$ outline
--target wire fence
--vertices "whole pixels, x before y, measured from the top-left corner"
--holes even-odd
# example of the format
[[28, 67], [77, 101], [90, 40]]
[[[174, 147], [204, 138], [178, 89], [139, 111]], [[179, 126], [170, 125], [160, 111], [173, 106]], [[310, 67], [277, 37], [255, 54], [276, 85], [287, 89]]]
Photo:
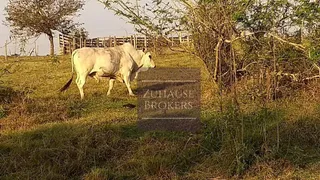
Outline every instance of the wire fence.
[[28, 40], [22, 42], [17, 39], [12, 39], [4, 41], [6, 42], [1, 46], [0, 47], [0, 51], [2, 51], [4, 55], [5, 60], [9, 59], [8, 58], [8, 56], [22, 56], [20, 55], [30, 56], [35, 55], [33, 56], [38, 56], [39, 49], [39, 45], [37, 43], [39, 36], [32, 41], [28, 43]]

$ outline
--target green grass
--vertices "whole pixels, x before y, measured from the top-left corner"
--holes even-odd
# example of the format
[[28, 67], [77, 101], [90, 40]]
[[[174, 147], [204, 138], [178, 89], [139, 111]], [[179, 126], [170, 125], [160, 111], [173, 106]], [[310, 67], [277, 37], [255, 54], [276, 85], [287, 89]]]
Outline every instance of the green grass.
[[[138, 129], [136, 125], [137, 118], [136, 109], [128, 109], [121, 106], [127, 103], [137, 104], [136, 98], [129, 97], [125, 85], [117, 82], [110, 98], [106, 95], [108, 83], [104, 80], [98, 84], [94, 79], [89, 78], [85, 88], [85, 98], [82, 102], [74, 81], [68, 91], [60, 94], [58, 90], [67, 82], [71, 75], [70, 57], [59, 57], [53, 61], [48, 57], [21, 57], [17, 59], [11, 59], [7, 62], [2, 61], [0, 68], [8, 67], [9, 72], [1, 76], [0, 95], [0, 179], [206, 179], [216, 177], [224, 178], [267, 179], [320, 179], [320, 115], [319, 92], [313, 91], [302, 91], [301, 95], [270, 103], [263, 107], [258, 102], [242, 103], [240, 112], [235, 111], [228, 101], [229, 97], [224, 97], [224, 113], [218, 113], [218, 100], [214, 84], [210, 81], [210, 77], [201, 60], [187, 54], [179, 53], [169, 53], [162, 55], [154, 56], [157, 67], [199, 67], [202, 71], [202, 117], [203, 129], [198, 133], [194, 134], [183, 132], [144, 132]], [[281, 138], [277, 145], [277, 132]], [[315, 93], [314, 98], [310, 97], [310, 92]], [[135, 81], [132, 89], [136, 88]]]

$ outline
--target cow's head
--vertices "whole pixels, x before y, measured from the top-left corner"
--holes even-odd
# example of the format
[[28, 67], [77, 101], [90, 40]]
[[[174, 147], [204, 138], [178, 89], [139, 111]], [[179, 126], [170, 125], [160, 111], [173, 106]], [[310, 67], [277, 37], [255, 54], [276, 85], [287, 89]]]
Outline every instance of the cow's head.
[[147, 52], [141, 51], [141, 55], [142, 55], [141, 61], [140, 63], [142, 67], [141, 66], [142, 71], [146, 70], [150, 68], [155, 68], [156, 66], [153, 60], [150, 52]]

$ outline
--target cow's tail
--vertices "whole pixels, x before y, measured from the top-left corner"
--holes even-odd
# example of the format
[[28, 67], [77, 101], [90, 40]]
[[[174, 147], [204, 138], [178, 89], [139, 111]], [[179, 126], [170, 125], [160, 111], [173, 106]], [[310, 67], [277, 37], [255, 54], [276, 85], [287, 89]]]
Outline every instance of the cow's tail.
[[77, 50], [73, 51], [73, 52], [71, 56], [71, 60], [72, 70], [72, 75], [70, 79], [60, 90], [60, 92], [66, 91], [70, 86], [73, 80], [74, 68], [74, 55], [76, 54]]

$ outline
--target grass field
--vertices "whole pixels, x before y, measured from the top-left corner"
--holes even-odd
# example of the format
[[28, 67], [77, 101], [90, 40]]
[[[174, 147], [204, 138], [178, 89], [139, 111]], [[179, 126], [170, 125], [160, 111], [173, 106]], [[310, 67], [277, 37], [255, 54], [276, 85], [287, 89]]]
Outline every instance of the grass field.
[[[218, 113], [218, 97], [213, 83], [201, 60], [188, 54], [170, 52], [163, 55], [154, 56], [157, 67], [197, 67], [202, 69], [202, 130], [198, 133], [193, 134], [184, 132], [143, 132], [136, 127], [137, 116], [136, 109], [122, 108], [127, 103], [137, 104], [135, 97], [129, 97], [124, 84], [117, 82], [110, 97], [106, 95], [108, 83], [105, 79], [99, 83], [90, 78], [85, 86], [85, 99], [81, 102], [79, 92], [74, 82], [69, 90], [63, 94], [57, 91], [67, 82], [71, 75], [70, 57], [23, 57], [9, 59], [9, 62], [1, 61], [0, 70], [6, 67], [10, 71], [0, 76], [0, 179], [204, 179], [217, 178], [236, 179], [240, 178], [249, 179], [320, 179], [320, 85], [316, 82], [293, 96], [273, 102], [263, 106], [259, 102], [249, 101], [241, 104], [241, 112], [235, 113], [234, 108], [229, 103], [228, 96], [224, 100], [224, 113]], [[136, 87], [136, 82], [133, 82], [133, 91]]]

